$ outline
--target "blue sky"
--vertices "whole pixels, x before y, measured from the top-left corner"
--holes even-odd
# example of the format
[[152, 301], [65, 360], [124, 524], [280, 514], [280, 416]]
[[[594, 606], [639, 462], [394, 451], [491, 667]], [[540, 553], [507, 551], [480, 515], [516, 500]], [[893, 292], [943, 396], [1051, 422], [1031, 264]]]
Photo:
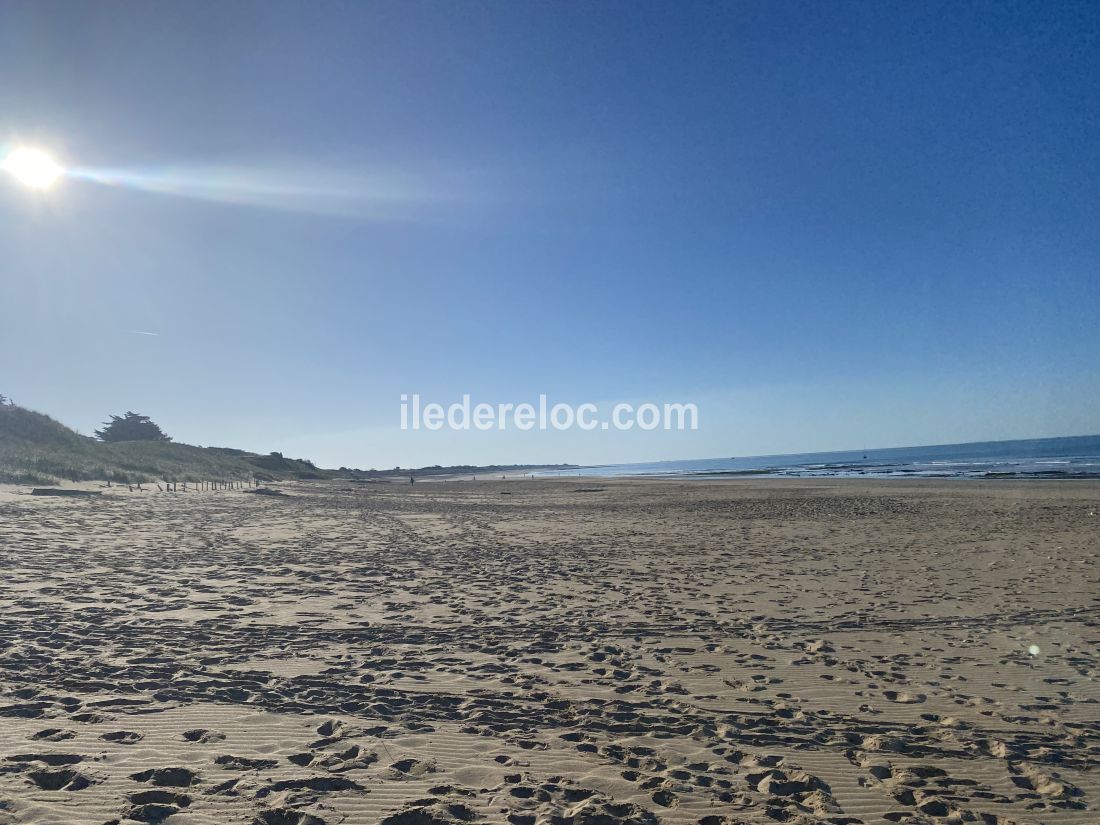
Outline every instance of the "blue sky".
[[[1100, 7], [1093, 3], [148, 3], [5, 3], [0, 16], [0, 144], [43, 146], [80, 173], [39, 194], [0, 180], [0, 391], [88, 433], [111, 412], [134, 409], [151, 415], [179, 440], [309, 456], [323, 464], [374, 467], [443, 463], [636, 461], [1100, 432], [1100, 139]], [[434, 401], [528, 402], [543, 393], [560, 402], [696, 401], [701, 429], [688, 433], [414, 433], [398, 431], [398, 396], [412, 392]]]

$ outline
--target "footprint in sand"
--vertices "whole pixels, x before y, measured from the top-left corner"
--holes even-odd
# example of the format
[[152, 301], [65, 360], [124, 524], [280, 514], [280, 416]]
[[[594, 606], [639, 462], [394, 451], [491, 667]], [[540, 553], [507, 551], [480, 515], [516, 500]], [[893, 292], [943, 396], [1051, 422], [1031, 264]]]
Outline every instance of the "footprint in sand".
[[58, 728], [48, 728], [32, 734], [29, 738], [33, 740], [56, 742], [74, 738], [77, 734], [70, 730]]
[[434, 762], [423, 761], [411, 758], [407, 758], [394, 763], [389, 766], [392, 778], [405, 779], [418, 778], [427, 774], [436, 772], [437, 768]]
[[132, 806], [127, 813], [127, 818], [136, 821], [150, 823], [160, 823], [179, 812], [181, 808], [187, 807], [192, 801], [190, 797], [184, 794], [167, 791], [154, 791], [136, 792], [129, 797]]
[[477, 814], [462, 804], [435, 802], [427, 805], [416, 805], [390, 815], [381, 820], [380, 825], [452, 825], [456, 823], [477, 820]]
[[229, 755], [220, 755], [213, 761], [224, 768], [234, 770], [264, 770], [273, 768], [278, 765], [278, 761], [273, 759], [255, 759], [241, 756]]
[[926, 694], [902, 692], [887, 690], [882, 693], [889, 701], [901, 704], [917, 704], [925, 702], [927, 698]]
[[117, 731], [102, 734], [99, 738], [102, 740], [119, 744], [135, 744], [143, 739], [143, 734], [132, 731]]
[[33, 771], [27, 774], [27, 778], [40, 789], [52, 791], [76, 791], [84, 789], [95, 783], [90, 778], [72, 769], [58, 769], [54, 770], [45, 770]]
[[23, 763], [36, 762], [41, 762], [51, 767], [66, 766], [73, 765], [83, 761], [83, 755], [64, 753], [48, 753], [46, 754], [20, 754], [7, 757], [8, 761]]
[[129, 775], [132, 780], [139, 782], [147, 782], [157, 786], [166, 787], [189, 787], [198, 783], [198, 774], [186, 768], [178, 767], [150, 769]]
[[185, 731], [182, 735], [186, 741], [207, 744], [224, 740], [226, 735], [218, 731], [202, 729], [202, 728]]
[[283, 808], [260, 812], [253, 821], [253, 825], [326, 825], [325, 820], [317, 816], [304, 812]]

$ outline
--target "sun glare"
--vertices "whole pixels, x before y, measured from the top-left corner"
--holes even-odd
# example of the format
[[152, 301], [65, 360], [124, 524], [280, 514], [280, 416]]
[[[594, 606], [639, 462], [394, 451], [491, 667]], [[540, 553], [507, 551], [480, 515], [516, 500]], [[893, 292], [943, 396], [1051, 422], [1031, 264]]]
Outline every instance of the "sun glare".
[[3, 162], [2, 168], [26, 186], [36, 189], [46, 189], [53, 185], [57, 179], [64, 171], [51, 156], [41, 150], [25, 148], [19, 148], [11, 152]]

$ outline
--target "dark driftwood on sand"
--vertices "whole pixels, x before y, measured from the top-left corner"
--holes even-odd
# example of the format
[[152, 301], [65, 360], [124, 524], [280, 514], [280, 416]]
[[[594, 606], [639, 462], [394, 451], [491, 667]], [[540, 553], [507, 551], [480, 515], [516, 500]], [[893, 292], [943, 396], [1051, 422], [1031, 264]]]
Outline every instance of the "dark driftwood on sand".
[[102, 495], [97, 491], [89, 491], [72, 489], [52, 488], [33, 488], [31, 492], [31, 496], [54, 496], [77, 497], [92, 497]]

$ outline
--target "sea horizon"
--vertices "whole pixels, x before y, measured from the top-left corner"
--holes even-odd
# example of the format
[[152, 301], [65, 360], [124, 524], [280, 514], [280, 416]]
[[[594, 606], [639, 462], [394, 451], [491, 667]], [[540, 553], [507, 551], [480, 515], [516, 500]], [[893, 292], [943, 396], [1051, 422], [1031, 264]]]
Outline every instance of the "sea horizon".
[[1013, 439], [851, 450], [722, 457], [605, 464], [582, 465], [568, 469], [539, 471], [534, 474], [542, 477], [592, 475], [613, 477], [628, 476], [699, 477], [750, 475], [754, 476], [833, 477], [865, 476], [880, 478], [903, 477], [956, 478], [1100, 478], [1100, 434], [1045, 438]]

